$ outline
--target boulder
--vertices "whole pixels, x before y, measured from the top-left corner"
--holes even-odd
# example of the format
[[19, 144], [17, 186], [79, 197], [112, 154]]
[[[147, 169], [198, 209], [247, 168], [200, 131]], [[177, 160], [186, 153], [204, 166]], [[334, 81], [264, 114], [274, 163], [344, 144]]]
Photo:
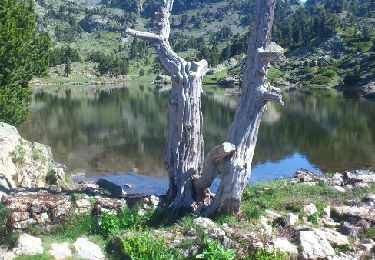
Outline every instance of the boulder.
[[55, 260], [62, 260], [73, 257], [72, 256], [72, 253], [70, 248], [69, 247], [69, 243], [62, 243], [60, 244], [56, 243], [52, 243], [50, 247], [52, 248], [48, 251], [49, 255], [53, 256]]
[[224, 78], [219, 84], [221, 87], [226, 88], [234, 88], [235, 86], [240, 84], [238, 79], [232, 78], [234, 77], [232, 77], [227, 76], [229, 77]]
[[315, 205], [313, 204], [308, 204], [310, 205], [305, 205], [304, 208], [304, 212], [306, 216], [310, 216], [316, 213], [317, 213], [317, 209]]
[[273, 221], [281, 217], [281, 215], [273, 211], [266, 209], [265, 212], [266, 218], [272, 221]]
[[16, 128], [8, 124], [0, 122], [0, 186], [7, 189], [20, 187], [29, 188], [43, 188], [49, 185], [56, 184], [63, 184], [65, 181], [65, 174], [63, 166], [55, 163], [52, 156], [51, 149], [47, 146], [37, 143], [27, 141], [20, 136]]
[[13, 249], [13, 253], [16, 255], [33, 255], [42, 254], [43, 252], [43, 248], [41, 239], [27, 234], [21, 234], [17, 241], [16, 246], [17, 247]]
[[260, 225], [261, 229], [260, 230], [262, 234], [268, 236], [272, 236], [272, 226], [268, 224], [268, 219], [262, 216], [260, 219]]
[[332, 229], [327, 228], [323, 228], [321, 229], [314, 229], [313, 231], [320, 237], [325, 237], [327, 241], [329, 241], [330, 244], [337, 246], [345, 246], [349, 245], [349, 241], [347, 236], [343, 235], [336, 231]]
[[296, 215], [292, 213], [288, 213], [286, 216], [286, 224], [290, 226], [294, 226], [297, 222], [298, 224], [299, 219], [298, 215]]
[[223, 238], [225, 237], [225, 231], [220, 228], [211, 220], [207, 218], [199, 217], [193, 220], [193, 225], [202, 229], [203, 229], [204, 233], [208, 235], [209, 237], [214, 239]]
[[298, 250], [297, 246], [288, 241], [286, 238], [276, 238], [272, 241], [275, 249], [279, 250], [282, 252], [287, 253], [292, 255], [296, 255], [298, 254]]
[[325, 236], [321, 236], [317, 233], [313, 231], [301, 231], [300, 234], [300, 243], [303, 257], [306, 259], [311, 259], [324, 258], [335, 255], [335, 251], [332, 247], [328, 241]]
[[126, 195], [126, 193], [121, 186], [117, 185], [112, 182], [109, 181], [102, 178], [101, 178], [97, 181], [96, 185], [98, 185], [98, 187], [103, 189], [110, 193], [111, 195], [116, 196], [122, 196]]
[[6, 252], [2, 255], [0, 255], [0, 260], [12, 260], [16, 258], [17, 256], [12, 252]]
[[367, 220], [374, 223], [375, 221], [375, 208], [370, 206], [338, 206], [334, 208], [334, 211], [338, 214], [344, 216], [348, 216], [355, 217]]
[[93, 243], [86, 238], [78, 238], [74, 244], [75, 249], [76, 251], [76, 255], [78, 258], [90, 260], [101, 260], [105, 259], [105, 257], [100, 247], [97, 245]]

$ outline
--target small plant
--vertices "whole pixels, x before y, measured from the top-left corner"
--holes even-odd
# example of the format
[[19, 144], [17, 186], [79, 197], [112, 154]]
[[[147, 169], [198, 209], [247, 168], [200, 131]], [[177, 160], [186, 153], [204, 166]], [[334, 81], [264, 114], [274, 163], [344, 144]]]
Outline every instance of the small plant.
[[364, 228], [362, 232], [362, 233], [365, 238], [374, 239], [375, 237], [375, 227], [371, 227], [367, 228]]
[[196, 256], [196, 259], [217, 260], [234, 260], [236, 255], [236, 253], [234, 249], [228, 249], [223, 246], [219, 241], [214, 241], [207, 239], [205, 239], [204, 244], [204, 249], [203, 253]]
[[107, 237], [111, 234], [119, 230], [120, 228], [120, 221], [117, 215], [113, 213], [108, 212], [104, 212], [101, 216], [97, 222], [96, 229], [97, 233], [105, 237]]
[[122, 229], [135, 229], [139, 230], [145, 227], [150, 221], [152, 217], [153, 213], [153, 211], [149, 210], [144, 210], [142, 209], [140, 210], [136, 207], [133, 208], [127, 207], [119, 214], [119, 217], [120, 225]]
[[32, 159], [35, 161], [40, 161], [45, 162], [47, 159], [43, 154], [41, 150], [37, 148], [33, 148], [32, 151]]
[[149, 260], [149, 259], [156, 260], [164, 260], [175, 259], [178, 255], [177, 253], [167, 247], [166, 243], [164, 238], [158, 237], [152, 237], [149, 233], [145, 233], [137, 234], [128, 234], [125, 238], [121, 238], [122, 250], [123, 257], [126, 259]]
[[279, 251], [275, 251], [269, 252], [263, 249], [261, 250], [257, 250], [254, 252], [252, 252], [244, 259], [249, 260], [287, 260], [288, 258], [289, 257], [285, 254]]
[[319, 217], [318, 218], [318, 213], [314, 213], [307, 217], [307, 220], [315, 225], [319, 224], [318, 223]]
[[57, 184], [57, 179], [55, 170], [51, 169], [48, 170], [50, 171], [48, 171], [46, 176], [45, 177], [45, 182], [49, 185], [53, 185]]
[[24, 147], [22, 142], [19, 143], [21, 144], [18, 144], [15, 150], [11, 153], [12, 157], [12, 159], [13, 163], [18, 164], [23, 164], [25, 161], [26, 151]]

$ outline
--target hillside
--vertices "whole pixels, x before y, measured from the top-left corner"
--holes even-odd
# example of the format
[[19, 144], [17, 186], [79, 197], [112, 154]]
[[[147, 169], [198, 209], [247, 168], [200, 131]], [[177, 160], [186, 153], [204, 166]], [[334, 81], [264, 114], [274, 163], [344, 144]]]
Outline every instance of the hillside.
[[[374, 81], [374, 72], [375, 2], [370, 0], [343, 0], [339, 1], [325, 0], [308, 1], [304, 4], [296, 0], [292, 1], [278, 1], [273, 39], [287, 50], [286, 55], [288, 60], [274, 66], [269, 75], [272, 80], [282, 84], [296, 84], [326, 86], [351, 86], [361, 86]], [[52, 51], [53, 61], [50, 66], [64, 64], [63, 58], [56, 59], [56, 55], [65, 55], [62, 46], [69, 46], [78, 53], [77, 58], [71, 61], [108, 63], [97, 74], [113, 76], [124, 74], [146, 76], [160, 73], [152, 49], [144, 43], [134, 40], [123, 33], [127, 26], [150, 31], [154, 28], [152, 17], [159, 5], [158, 1], [112, 0], [87, 0], [73, 1], [37, 0], [37, 8], [39, 29], [49, 31], [56, 51]], [[245, 52], [252, 18], [253, 2], [241, 0], [230, 1], [206, 0], [187, 1], [179, 0], [175, 4], [172, 20], [172, 32], [171, 39], [174, 49], [189, 60], [207, 58], [212, 68], [234, 56]], [[237, 62], [237, 67], [229, 68], [229, 73], [236, 77], [240, 75], [241, 69]], [[227, 73], [227, 66], [221, 66], [219, 78], [223, 78]], [[125, 66], [126, 70], [112, 72], [111, 67]]]

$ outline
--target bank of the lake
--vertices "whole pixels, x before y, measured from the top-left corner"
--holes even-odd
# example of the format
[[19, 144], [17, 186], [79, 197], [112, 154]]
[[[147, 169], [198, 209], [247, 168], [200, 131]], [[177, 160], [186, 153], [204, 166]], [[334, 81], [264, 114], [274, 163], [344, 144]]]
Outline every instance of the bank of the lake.
[[[93, 184], [81, 183], [56, 192], [56, 190], [10, 191], [4, 196], [0, 205], [0, 224], [1, 240], [0, 253], [8, 259], [45, 259], [68, 257], [84, 259], [226, 259], [269, 259], [276, 260], [301, 258], [306, 259], [373, 259], [375, 243], [375, 173], [370, 171], [359, 171], [338, 173], [326, 177], [315, 175], [306, 171], [298, 171], [293, 178], [261, 183], [248, 187], [244, 192], [240, 214], [236, 216], [220, 216], [210, 219], [191, 213], [174, 216], [169, 211], [163, 197], [149, 196], [129, 196], [121, 197], [111, 196], [104, 190]], [[24, 227], [23, 222], [30, 223]]]

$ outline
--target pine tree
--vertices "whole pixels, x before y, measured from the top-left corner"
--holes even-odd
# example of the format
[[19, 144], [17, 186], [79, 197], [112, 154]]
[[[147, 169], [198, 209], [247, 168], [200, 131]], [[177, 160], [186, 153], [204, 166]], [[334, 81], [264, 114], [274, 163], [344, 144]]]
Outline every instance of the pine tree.
[[46, 74], [49, 56], [50, 39], [47, 34], [38, 34], [36, 30], [36, 19], [34, 11], [34, 0], [28, 0], [23, 1], [13, 0], [1, 0], [0, 9], [0, 121], [6, 122], [11, 124], [18, 125], [24, 121], [27, 115], [30, 92], [28, 85], [33, 76], [41, 76]]
[[70, 73], [71, 75], [72, 70], [71, 65], [71, 61], [70, 57], [68, 57], [66, 58], [65, 67], [65, 77], [69, 77]]

